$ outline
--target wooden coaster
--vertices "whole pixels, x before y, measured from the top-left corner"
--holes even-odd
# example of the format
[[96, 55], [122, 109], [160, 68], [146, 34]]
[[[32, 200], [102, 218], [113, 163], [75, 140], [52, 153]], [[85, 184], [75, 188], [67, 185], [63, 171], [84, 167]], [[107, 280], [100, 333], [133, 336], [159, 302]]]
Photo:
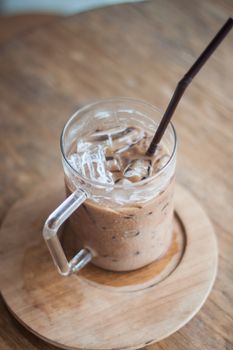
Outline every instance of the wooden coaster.
[[[136, 349], [160, 340], [170, 335], [188, 322], [200, 309], [212, 288], [217, 268], [217, 245], [212, 226], [204, 211], [192, 196], [183, 188], [176, 185], [174, 238], [171, 246], [166, 255], [157, 262], [133, 272], [121, 273], [105, 271], [90, 264], [78, 274], [67, 277], [61, 277], [53, 264], [42, 237], [43, 224], [48, 215], [64, 198], [64, 192], [61, 188], [61, 184], [46, 185], [36, 190], [28, 197], [17, 202], [9, 212], [2, 226], [0, 237], [0, 260], [1, 266], [0, 277], [1, 293], [10, 311], [27, 329], [46, 341], [60, 347], [70, 349]], [[66, 247], [68, 255], [70, 247]]]

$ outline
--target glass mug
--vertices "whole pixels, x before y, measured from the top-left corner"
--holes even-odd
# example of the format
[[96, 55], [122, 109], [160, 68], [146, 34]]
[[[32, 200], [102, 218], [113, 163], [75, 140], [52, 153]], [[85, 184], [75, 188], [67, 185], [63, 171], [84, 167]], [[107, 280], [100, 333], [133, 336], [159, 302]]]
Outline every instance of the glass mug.
[[[95, 265], [111, 271], [130, 271], [144, 266], [163, 256], [168, 249], [172, 239], [174, 179], [176, 160], [176, 134], [173, 125], [169, 125], [163, 137], [162, 142], [166, 147], [169, 156], [166, 162], [156, 174], [142, 181], [129, 184], [104, 184], [92, 179], [86, 178], [77, 169], [69, 157], [71, 150], [77, 141], [88, 132], [109, 128], [119, 127], [119, 125], [136, 126], [150, 131], [153, 136], [162, 115], [157, 108], [143, 101], [127, 98], [114, 98], [106, 100], [101, 100], [79, 109], [67, 122], [62, 132], [60, 142], [67, 197], [64, 201], [48, 218], [44, 225], [43, 236], [56, 266], [61, 275], [66, 276], [78, 271], [91, 261]], [[76, 255], [69, 261], [67, 259], [57, 234], [60, 227], [68, 218], [69, 226], [75, 238]]]

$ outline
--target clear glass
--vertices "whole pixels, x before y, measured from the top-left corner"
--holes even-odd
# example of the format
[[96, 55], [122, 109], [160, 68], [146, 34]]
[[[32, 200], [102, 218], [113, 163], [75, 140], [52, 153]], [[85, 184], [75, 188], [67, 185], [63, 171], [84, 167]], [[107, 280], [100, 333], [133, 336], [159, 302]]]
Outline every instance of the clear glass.
[[[174, 179], [176, 159], [176, 136], [174, 128], [170, 123], [165, 133], [162, 141], [169, 153], [167, 161], [156, 174], [144, 180], [129, 185], [109, 184], [103, 184], [83, 177], [69, 160], [69, 153], [75, 142], [88, 132], [92, 132], [103, 127], [113, 128], [120, 125], [127, 126], [137, 126], [154, 133], [161, 118], [162, 114], [157, 108], [143, 101], [125, 98], [116, 98], [107, 100], [100, 100], [79, 110], [68, 120], [61, 134], [61, 146], [62, 160], [64, 169], [67, 198], [50, 216], [45, 223], [43, 234], [54, 261], [61, 275], [68, 275], [79, 270], [90, 261], [97, 266], [114, 271], [128, 271], [142, 267], [161, 257], [168, 250], [172, 237]], [[78, 252], [72, 260], [68, 263], [57, 235], [58, 228], [69, 217], [69, 225], [75, 237], [75, 247]]]

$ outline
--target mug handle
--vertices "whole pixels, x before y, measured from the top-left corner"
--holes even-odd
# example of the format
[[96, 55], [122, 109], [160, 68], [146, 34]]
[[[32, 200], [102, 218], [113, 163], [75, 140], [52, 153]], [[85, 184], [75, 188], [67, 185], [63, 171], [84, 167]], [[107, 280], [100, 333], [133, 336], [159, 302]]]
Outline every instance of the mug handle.
[[57, 233], [60, 227], [79, 206], [86, 200], [87, 196], [85, 192], [80, 189], [78, 189], [68, 197], [50, 214], [46, 221], [44, 225], [43, 232], [43, 236], [52, 257], [54, 262], [57, 267], [60, 274], [64, 276], [68, 276], [78, 271], [84, 267], [92, 259], [92, 255], [90, 251], [86, 248], [82, 249], [69, 261], [67, 259], [58, 237]]

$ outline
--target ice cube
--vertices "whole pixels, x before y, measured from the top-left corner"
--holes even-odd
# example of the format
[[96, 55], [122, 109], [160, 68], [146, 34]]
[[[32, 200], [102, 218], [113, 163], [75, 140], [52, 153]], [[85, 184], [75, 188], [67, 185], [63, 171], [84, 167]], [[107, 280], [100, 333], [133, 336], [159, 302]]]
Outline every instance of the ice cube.
[[90, 137], [90, 141], [101, 142], [103, 143], [110, 148], [111, 148], [112, 152], [120, 153], [128, 149], [128, 148], [142, 140], [144, 136], [144, 131], [134, 127], [119, 126], [117, 127], [106, 130], [99, 130], [94, 132]]
[[121, 168], [120, 160], [119, 157], [115, 156], [116, 157], [110, 156], [106, 156], [106, 161], [107, 169], [112, 172], [114, 173], [115, 172], [120, 172]]
[[83, 176], [99, 182], [102, 183], [107, 183], [112, 184], [114, 183], [111, 172], [110, 173], [107, 169], [104, 151], [103, 147], [100, 145], [95, 146], [97, 147], [92, 147], [92, 148], [86, 151], [81, 155], [80, 156], [81, 163], [80, 165]]
[[108, 140], [109, 136], [111, 136], [111, 138], [118, 137], [118, 135], [119, 135], [124, 132], [125, 128], [125, 126], [121, 126], [117, 127], [108, 129], [100, 130], [96, 130], [91, 136], [91, 140], [98, 141], [103, 141]]
[[77, 153], [79, 153], [84, 152], [90, 149], [93, 145], [91, 142], [85, 141], [83, 139], [79, 139], [77, 143]]
[[131, 161], [131, 163], [127, 165], [126, 169], [124, 171], [124, 177], [128, 179], [133, 182], [137, 182], [146, 178], [151, 175], [152, 168], [151, 164], [151, 160], [147, 159], [138, 159]]
[[96, 143], [101, 144], [106, 147], [111, 147], [114, 139], [119, 137], [123, 132], [124, 134], [125, 127], [123, 126], [118, 126], [114, 128], [96, 130], [95, 132], [91, 134], [88, 140], [93, 143], [93, 142]]
[[112, 153], [120, 153], [128, 149], [128, 148], [142, 140], [144, 136], [144, 131], [134, 127], [120, 126], [116, 126], [115, 128], [103, 129], [97, 129], [89, 136], [84, 141], [80, 140], [77, 145], [77, 151], [83, 151], [87, 149], [93, 144], [97, 145], [97, 144], [101, 145], [106, 149], [111, 149]]
[[69, 155], [68, 160], [71, 165], [75, 170], [79, 172], [81, 171], [80, 162], [80, 158], [78, 154], [76, 153], [72, 153], [74, 154]]
[[138, 142], [142, 140], [145, 134], [144, 131], [134, 127], [125, 127], [123, 131], [119, 133], [112, 136], [112, 152], [119, 153], [126, 151], [129, 148], [133, 145], [137, 144]]
[[159, 170], [163, 168], [167, 163], [169, 160], [169, 156], [167, 155], [163, 155], [156, 163], [157, 170], [158, 168]]

